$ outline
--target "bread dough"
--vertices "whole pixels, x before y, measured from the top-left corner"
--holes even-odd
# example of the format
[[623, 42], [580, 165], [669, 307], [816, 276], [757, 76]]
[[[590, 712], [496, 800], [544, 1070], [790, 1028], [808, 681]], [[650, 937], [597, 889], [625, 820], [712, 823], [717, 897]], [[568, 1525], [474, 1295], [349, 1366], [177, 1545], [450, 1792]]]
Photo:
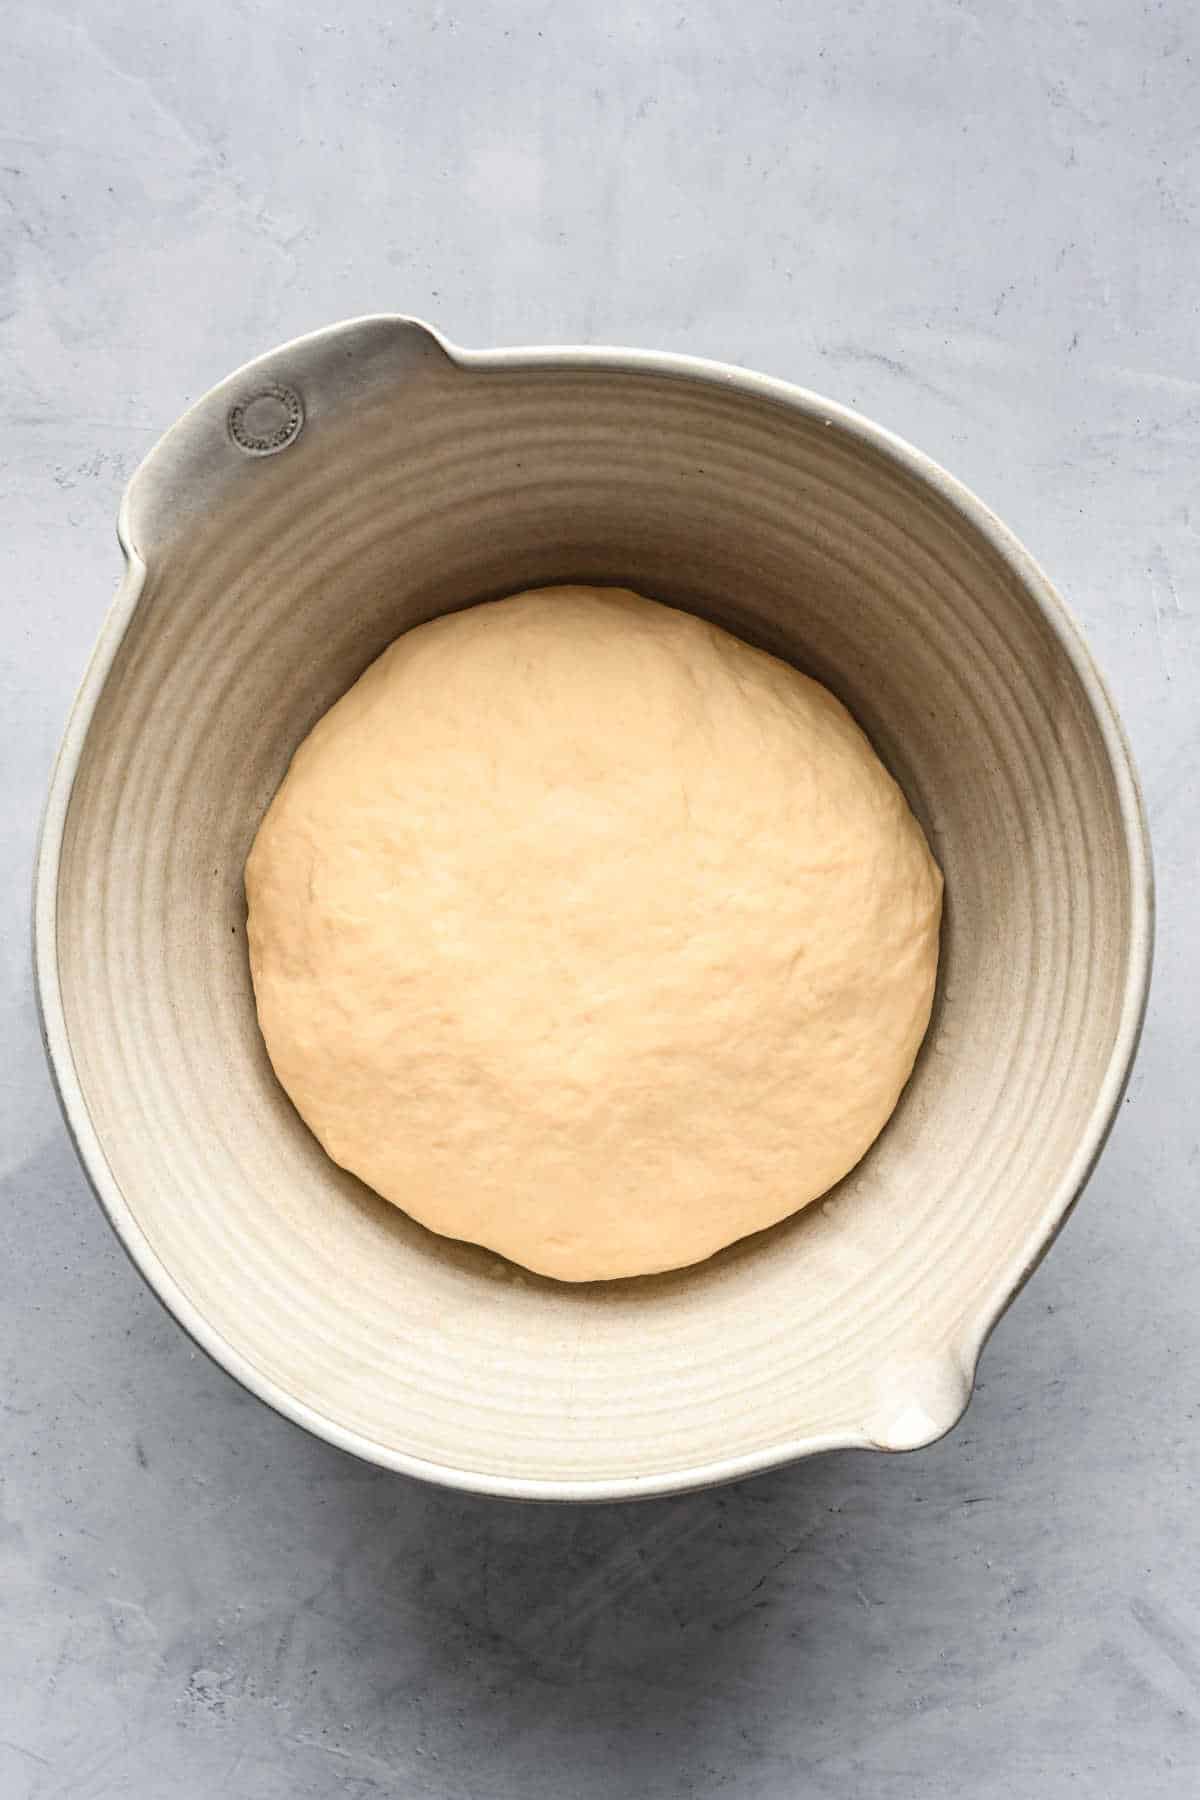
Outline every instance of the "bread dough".
[[390, 646], [304, 740], [261, 826], [246, 867], [251, 967], [263, 1037], [279, 1080], [330, 1156], [434, 1231], [487, 1246], [537, 1272], [570, 1281], [628, 1276], [690, 1264], [812, 1202], [857, 1163], [891, 1115], [928, 1024], [936, 972], [942, 877], [903, 796], [846, 710], [824, 687], [696, 617], [621, 590], [558, 587], [481, 605], [412, 629]]

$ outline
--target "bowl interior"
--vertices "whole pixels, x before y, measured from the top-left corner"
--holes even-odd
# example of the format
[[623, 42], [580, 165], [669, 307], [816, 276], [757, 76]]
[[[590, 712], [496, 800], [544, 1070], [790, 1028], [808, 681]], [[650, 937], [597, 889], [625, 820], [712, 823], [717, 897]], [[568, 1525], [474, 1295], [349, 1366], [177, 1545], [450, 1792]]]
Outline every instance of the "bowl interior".
[[[228, 396], [190, 423], [186, 456], [164, 443], [157, 483], [131, 493], [126, 522], [147, 574], [90, 717], [64, 827], [57, 895], [58, 977], [75, 1076], [125, 1236], [162, 1291], [226, 1364], [307, 1422], [383, 1462], [497, 1490], [629, 1492], [711, 1478], [827, 1443], [919, 1444], [949, 1427], [963, 1406], [981, 1336], [1069, 1203], [1128, 1008], [1135, 879], [1110, 726], [1095, 712], [1075, 657], [987, 531], [871, 436], [771, 391], [650, 367], [410, 355], [401, 367], [386, 338], [345, 364], [300, 369], [306, 426], [286, 453], [249, 459], [219, 438]], [[822, 1204], [696, 1268], [634, 1282], [563, 1287], [426, 1232], [329, 1163], [274, 1081], [256, 1026], [244, 940], [243, 862], [262, 812], [306, 730], [398, 632], [442, 612], [525, 587], [570, 581], [619, 583], [710, 616], [827, 682], [849, 705], [907, 791], [947, 876], [939, 997], [925, 1049], [893, 1120], [868, 1157]]]

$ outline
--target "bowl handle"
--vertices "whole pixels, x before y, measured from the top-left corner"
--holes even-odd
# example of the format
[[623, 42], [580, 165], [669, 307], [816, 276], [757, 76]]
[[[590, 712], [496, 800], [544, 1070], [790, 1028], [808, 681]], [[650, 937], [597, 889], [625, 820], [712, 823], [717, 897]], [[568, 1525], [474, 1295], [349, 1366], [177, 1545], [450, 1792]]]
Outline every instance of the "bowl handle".
[[939, 1439], [957, 1424], [970, 1401], [975, 1372], [956, 1349], [948, 1347], [939, 1354], [897, 1358], [876, 1374], [874, 1385], [874, 1404], [863, 1428], [867, 1443], [880, 1450], [899, 1451], [921, 1448]]
[[160, 439], [132, 476], [121, 503], [117, 534], [131, 566], [146, 562], [181, 531], [188, 518], [226, 498], [231, 488], [255, 481], [266, 488], [277, 482], [281, 469], [314, 452], [325, 425], [393, 384], [459, 378], [462, 371], [453, 351], [431, 326], [405, 315], [374, 315], [346, 321], [284, 344], [240, 368], [197, 401]]

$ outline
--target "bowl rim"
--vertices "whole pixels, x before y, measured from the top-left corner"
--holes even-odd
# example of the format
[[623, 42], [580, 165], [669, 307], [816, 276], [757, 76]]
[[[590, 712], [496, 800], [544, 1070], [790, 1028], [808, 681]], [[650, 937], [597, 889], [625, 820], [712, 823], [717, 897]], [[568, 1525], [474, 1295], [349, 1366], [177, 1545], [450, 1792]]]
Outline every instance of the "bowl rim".
[[[32, 922], [34, 975], [42, 1039], [66, 1127], [91, 1187], [125, 1251], [154, 1294], [199, 1347], [256, 1398], [316, 1436], [375, 1465], [450, 1488], [511, 1500], [602, 1501], [669, 1495], [715, 1486], [832, 1449], [910, 1450], [934, 1442], [958, 1423], [970, 1402], [979, 1358], [993, 1329], [1046, 1254], [1090, 1179], [1119, 1110], [1143, 1028], [1153, 959], [1154, 883], [1147, 815], [1131, 749], [1111, 694], [1071, 610], [1022, 543], [977, 496], [926, 454], [863, 415], [805, 388], [722, 362], [672, 353], [603, 346], [537, 346], [466, 350], [411, 314], [374, 313], [355, 317], [290, 340], [243, 365], [195, 402], [153, 446], [124, 489], [116, 529], [126, 565], [69, 713], [46, 795], [34, 867]], [[946, 1406], [912, 1440], [883, 1442], [862, 1423], [829, 1433], [785, 1438], [755, 1451], [671, 1470], [576, 1479], [518, 1477], [431, 1461], [384, 1445], [312, 1408], [259, 1369], [204, 1318], [157, 1255], [134, 1216], [109, 1165], [76, 1069], [66, 1021], [57, 957], [57, 895], [66, 821], [86, 737], [113, 661], [144, 587], [148, 566], [133, 538], [134, 496], [168, 483], [198, 419], [251, 378], [273, 375], [282, 356], [298, 363], [340, 337], [350, 343], [381, 331], [423, 335], [458, 368], [483, 372], [540, 369], [669, 375], [774, 402], [842, 433], [933, 490], [1006, 564], [1073, 667], [1097, 724], [1114, 779], [1130, 874], [1131, 910], [1128, 952], [1118, 1025], [1106, 1070], [1073, 1156], [1026, 1237], [1021, 1253], [998, 1270], [970, 1328], [947, 1353]]]

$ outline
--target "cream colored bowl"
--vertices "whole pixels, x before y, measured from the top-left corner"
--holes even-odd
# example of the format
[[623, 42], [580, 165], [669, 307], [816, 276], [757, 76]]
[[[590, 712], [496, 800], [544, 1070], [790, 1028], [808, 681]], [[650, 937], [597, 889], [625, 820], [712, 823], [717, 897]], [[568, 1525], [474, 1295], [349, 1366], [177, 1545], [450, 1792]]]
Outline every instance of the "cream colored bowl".
[[[258, 1396], [328, 1440], [395, 1470], [493, 1494], [568, 1499], [636, 1496], [718, 1482], [832, 1446], [916, 1447], [944, 1433], [965, 1409], [981, 1344], [1079, 1195], [1112, 1121], [1136, 1045], [1151, 961], [1151, 873], [1135, 774], [1111, 703], [1072, 622], [1035, 564], [988, 510], [921, 455], [853, 414], [777, 381], [681, 358], [608, 350], [457, 351], [416, 321], [382, 316], [344, 324], [272, 351], [212, 391], [172, 428], [132, 479], [119, 518], [127, 570], [71, 718], [50, 792], [36, 885], [36, 963], [48, 1048], [69, 1125], [100, 1199], [136, 1265], [194, 1339]], [[558, 582], [619, 583], [705, 614], [811, 671], [845, 699], [906, 789], [945, 871], [947, 898], [938, 1004], [921, 1058], [892, 1122], [863, 1163], [821, 1205], [692, 1269], [638, 1281], [563, 1287], [426, 1232], [329, 1163], [273, 1079], [256, 1026], [244, 938], [243, 857], [298, 740], [396, 633], [432, 616], [517, 589]]]

